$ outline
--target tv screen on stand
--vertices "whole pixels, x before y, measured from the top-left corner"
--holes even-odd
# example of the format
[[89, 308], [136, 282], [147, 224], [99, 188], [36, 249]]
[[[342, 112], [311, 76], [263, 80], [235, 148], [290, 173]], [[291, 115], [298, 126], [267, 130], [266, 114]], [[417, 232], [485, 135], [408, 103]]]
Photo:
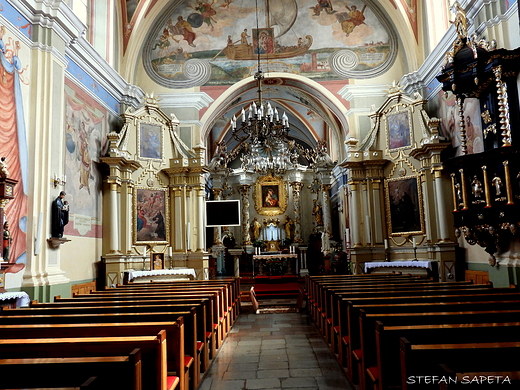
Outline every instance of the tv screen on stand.
[[218, 201], [206, 201], [206, 227], [231, 226], [241, 226], [241, 219], [240, 200], [220, 200]]

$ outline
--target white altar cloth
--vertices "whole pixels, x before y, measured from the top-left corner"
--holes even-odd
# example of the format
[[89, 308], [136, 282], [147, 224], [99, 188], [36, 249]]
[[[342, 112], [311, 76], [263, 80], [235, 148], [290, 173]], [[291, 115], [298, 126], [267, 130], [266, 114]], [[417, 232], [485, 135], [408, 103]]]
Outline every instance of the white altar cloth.
[[180, 269], [164, 269], [160, 270], [140, 271], [129, 271], [128, 276], [128, 280], [131, 281], [137, 278], [149, 278], [153, 276], [163, 277], [168, 276], [174, 275], [185, 276], [191, 276], [196, 280], [196, 274], [194, 268], [182, 268]]
[[29, 296], [27, 292], [21, 291], [19, 292], [10, 292], [0, 293], [0, 301], [2, 301], [16, 299], [16, 307], [25, 307], [29, 306], [30, 300]]
[[377, 262], [366, 262], [364, 265], [364, 270], [366, 274], [370, 268], [375, 268], [389, 267], [396, 268], [394, 267], [411, 268], [426, 268], [432, 270], [432, 261], [421, 261], [399, 261]]

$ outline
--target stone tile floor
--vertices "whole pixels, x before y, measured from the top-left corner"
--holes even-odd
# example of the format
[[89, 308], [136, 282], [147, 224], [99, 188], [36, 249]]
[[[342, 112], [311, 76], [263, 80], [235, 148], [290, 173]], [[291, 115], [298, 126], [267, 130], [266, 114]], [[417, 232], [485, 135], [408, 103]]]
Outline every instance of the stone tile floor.
[[266, 389], [275, 390], [279, 389], [352, 390], [343, 372], [329, 348], [306, 313], [295, 313], [256, 314], [243, 312], [239, 317], [201, 384], [198, 390], [223, 390]]

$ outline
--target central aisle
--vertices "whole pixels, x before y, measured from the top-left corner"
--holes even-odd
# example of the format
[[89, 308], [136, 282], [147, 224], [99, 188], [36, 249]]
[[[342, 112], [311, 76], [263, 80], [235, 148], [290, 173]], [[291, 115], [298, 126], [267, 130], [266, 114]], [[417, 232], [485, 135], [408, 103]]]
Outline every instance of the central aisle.
[[254, 314], [242, 313], [239, 317], [198, 390], [286, 389], [347, 390], [351, 389], [342, 370], [323, 339], [319, 334], [307, 314], [296, 313]]

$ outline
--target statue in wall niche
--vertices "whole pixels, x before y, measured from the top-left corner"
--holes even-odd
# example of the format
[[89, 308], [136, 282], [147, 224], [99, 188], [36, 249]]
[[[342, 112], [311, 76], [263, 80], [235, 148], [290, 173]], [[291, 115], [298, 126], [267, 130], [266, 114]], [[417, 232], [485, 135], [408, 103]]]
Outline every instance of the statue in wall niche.
[[497, 198], [498, 197], [500, 197], [502, 193], [502, 189], [501, 191], [502, 185], [502, 181], [500, 177], [496, 174], [492, 180], [492, 184], [495, 188]]
[[472, 193], [475, 199], [475, 201], [477, 201], [481, 200], [483, 192], [482, 184], [480, 180], [478, 179], [476, 175], [475, 175], [471, 183], [472, 191]]
[[53, 201], [52, 206], [52, 212], [51, 235], [54, 238], [62, 238], [63, 236], [64, 227], [69, 221], [69, 207], [68, 202], [64, 200], [66, 195], [65, 191], [61, 191], [58, 197]]

